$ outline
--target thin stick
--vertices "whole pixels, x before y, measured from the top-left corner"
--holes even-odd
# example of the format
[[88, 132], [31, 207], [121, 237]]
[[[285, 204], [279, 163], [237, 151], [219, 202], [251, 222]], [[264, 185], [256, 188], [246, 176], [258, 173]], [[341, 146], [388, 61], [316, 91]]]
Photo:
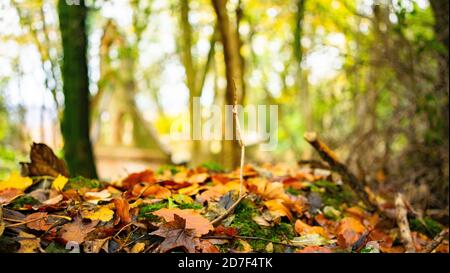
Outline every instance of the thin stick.
[[240, 196], [236, 202], [232, 204], [228, 210], [223, 214], [218, 217], [211, 222], [212, 225], [215, 226], [216, 226], [230, 214], [233, 212], [233, 211], [237, 206], [246, 196], [246, 194], [244, 194]]
[[236, 131], [238, 138], [238, 142], [241, 148], [240, 167], [240, 187], [239, 196], [242, 196], [243, 190], [243, 173], [245, 154], [245, 144], [243, 140], [237, 111], [237, 91], [235, 82], [233, 80], [234, 94], [233, 114], [236, 125]]
[[424, 253], [430, 253], [434, 250], [442, 243], [446, 236], [448, 236], [449, 230], [447, 229], [445, 229], [438, 234], [429, 245], [427, 245], [423, 252]]
[[227, 240], [236, 239], [258, 240], [269, 242], [276, 244], [278, 244], [293, 247], [297, 247], [298, 249], [298, 246], [292, 244], [280, 242], [278, 242], [265, 238], [253, 236], [242, 236], [238, 235], [232, 236], [217, 236], [211, 235], [213, 236], [204, 236], [201, 238], [206, 239], [223, 239]]
[[311, 145], [312, 145], [319, 154], [323, 160], [327, 162], [330, 166], [332, 170], [338, 173], [342, 176], [343, 182], [348, 184], [355, 192], [357, 195], [371, 211], [376, 211], [377, 206], [371, 202], [369, 196], [365, 190], [362, 182], [358, 180], [354, 174], [350, 172], [346, 166], [342, 163], [339, 160], [335, 153], [324, 143], [320, 140], [315, 132], [308, 132], [304, 134], [305, 140]]
[[405, 246], [406, 250], [405, 252], [408, 253], [414, 253], [416, 252], [411, 233], [409, 225], [407, 218], [407, 211], [406, 207], [405, 202], [401, 193], [399, 193], [396, 198], [395, 200], [396, 212], [397, 224], [400, 230], [401, 241], [402, 241]]

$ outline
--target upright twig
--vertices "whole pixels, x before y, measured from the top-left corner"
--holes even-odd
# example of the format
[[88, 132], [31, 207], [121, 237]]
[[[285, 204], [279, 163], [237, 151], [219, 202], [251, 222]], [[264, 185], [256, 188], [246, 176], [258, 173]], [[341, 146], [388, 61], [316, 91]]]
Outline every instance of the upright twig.
[[397, 224], [400, 230], [400, 234], [402, 243], [404, 244], [406, 249], [405, 253], [414, 253], [416, 252], [409, 225], [407, 217], [407, 210], [403, 196], [400, 192], [395, 199], [396, 212]]
[[240, 167], [240, 187], [239, 196], [242, 196], [243, 188], [243, 170], [244, 166], [245, 150], [245, 144], [243, 140], [237, 111], [237, 91], [235, 82], [233, 80], [234, 93], [233, 114], [236, 125], [236, 132], [241, 150]]

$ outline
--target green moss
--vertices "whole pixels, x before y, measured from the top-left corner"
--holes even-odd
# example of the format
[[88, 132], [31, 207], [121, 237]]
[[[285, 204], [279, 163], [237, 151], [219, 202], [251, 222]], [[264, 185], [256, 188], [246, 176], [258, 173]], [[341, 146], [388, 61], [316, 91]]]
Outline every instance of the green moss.
[[183, 209], [201, 209], [204, 207], [201, 204], [197, 203], [182, 203], [178, 205], [178, 208]]
[[57, 243], [53, 242], [52, 242], [45, 248], [46, 253], [68, 253], [70, 250], [67, 249], [63, 246]]
[[[253, 222], [252, 217], [258, 214], [256, 207], [250, 200], [244, 199], [238, 206], [235, 211], [235, 217], [230, 227], [236, 228], [241, 236], [245, 236], [258, 237], [271, 240], [276, 242], [280, 242], [285, 239], [289, 239], [293, 238], [294, 234], [292, 225], [283, 222], [273, 227], [265, 227], [258, 225], [254, 220]], [[248, 242], [252, 247], [254, 251], [261, 252], [265, 252], [268, 242], [263, 240], [257, 240], [249, 239]]]
[[34, 198], [30, 196], [21, 196], [12, 202], [10, 205], [12, 209], [18, 209], [22, 208], [26, 205], [31, 205], [31, 206], [39, 204], [39, 201]]
[[213, 161], [209, 161], [211, 162], [206, 162], [201, 165], [201, 167], [203, 167], [209, 170], [209, 171], [218, 172], [224, 172], [225, 170], [221, 165]]
[[412, 231], [416, 231], [426, 235], [430, 238], [434, 238], [437, 235], [442, 231], [442, 226], [436, 221], [428, 217], [425, 217], [422, 222], [417, 218], [410, 220], [410, 227]]
[[296, 196], [300, 195], [304, 195], [305, 194], [302, 190], [298, 190], [290, 187], [287, 190], [286, 188], [286, 192]]
[[162, 174], [165, 172], [163, 171], [169, 170], [171, 173], [173, 175], [179, 172], [178, 168], [176, 166], [172, 165], [165, 164], [167, 165], [164, 165], [158, 168], [156, 172], [158, 173], [156, 174]]
[[97, 188], [101, 188], [103, 184], [99, 181], [94, 179], [90, 179], [79, 176], [76, 177], [72, 178], [71, 177], [66, 185], [65, 184], [64, 190], [74, 189], [77, 190], [84, 188], [93, 188], [91, 189]]
[[146, 218], [152, 220], [153, 216], [156, 216], [152, 214], [151, 213], [160, 209], [165, 208], [168, 206], [168, 202], [167, 201], [164, 201], [144, 206], [143, 205], [140, 209], [139, 216], [143, 218]]

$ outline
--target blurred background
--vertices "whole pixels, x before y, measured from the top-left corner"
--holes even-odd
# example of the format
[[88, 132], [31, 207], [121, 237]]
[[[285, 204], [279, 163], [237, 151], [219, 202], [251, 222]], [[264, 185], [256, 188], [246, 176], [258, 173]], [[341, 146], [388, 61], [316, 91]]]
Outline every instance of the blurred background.
[[66, 159], [72, 175], [98, 176], [106, 180], [116, 179], [132, 172], [165, 164], [187, 164], [192, 167], [207, 162], [216, 162], [228, 169], [238, 166], [239, 146], [233, 141], [184, 141], [170, 139], [170, 126], [186, 117], [193, 98], [198, 96], [203, 106], [232, 104], [232, 78], [236, 82], [239, 104], [278, 104], [278, 145], [276, 151], [261, 153], [257, 141], [247, 143], [246, 161], [295, 164], [318, 157], [303, 139], [305, 131], [316, 131], [358, 177], [365, 179], [373, 189], [400, 188], [425, 206], [448, 208], [448, 116], [448, 41], [448, 0], [120, 0], [65, 1], [49, 0], [0, 0], [0, 180], [19, 167], [18, 161], [26, 160], [32, 142], [44, 142]]

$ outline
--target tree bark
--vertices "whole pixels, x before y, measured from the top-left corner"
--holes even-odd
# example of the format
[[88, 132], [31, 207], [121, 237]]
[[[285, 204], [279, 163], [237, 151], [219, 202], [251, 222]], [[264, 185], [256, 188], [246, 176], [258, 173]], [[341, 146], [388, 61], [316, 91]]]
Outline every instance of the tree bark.
[[[242, 92], [240, 62], [238, 49], [238, 45], [235, 32], [227, 14], [226, 6], [227, 0], [211, 0], [217, 17], [218, 26], [221, 36], [221, 40], [223, 47], [225, 63], [225, 71], [227, 83], [225, 98], [225, 104], [229, 105], [233, 105], [234, 101], [234, 83], [236, 83], [237, 91], [238, 100], [238, 104], [241, 104]], [[236, 139], [236, 126], [233, 121], [233, 132], [234, 140], [226, 140], [222, 141], [223, 153], [223, 163], [225, 167], [230, 168], [236, 167], [240, 160], [239, 155], [240, 151], [240, 147]]]
[[65, 104], [61, 126], [64, 143], [64, 150], [65, 156], [71, 175], [80, 175], [96, 179], [97, 175], [89, 133], [89, 86], [87, 61], [86, 57], [87, 45], [86, 25], [87, 9], [83, 0], [80, 1], [80, 5], [67, 5], [65, 1], [60, 0], [58, 4], [58, 11], [63, 50], [63, 63], [62, 67], [63, 89]]

